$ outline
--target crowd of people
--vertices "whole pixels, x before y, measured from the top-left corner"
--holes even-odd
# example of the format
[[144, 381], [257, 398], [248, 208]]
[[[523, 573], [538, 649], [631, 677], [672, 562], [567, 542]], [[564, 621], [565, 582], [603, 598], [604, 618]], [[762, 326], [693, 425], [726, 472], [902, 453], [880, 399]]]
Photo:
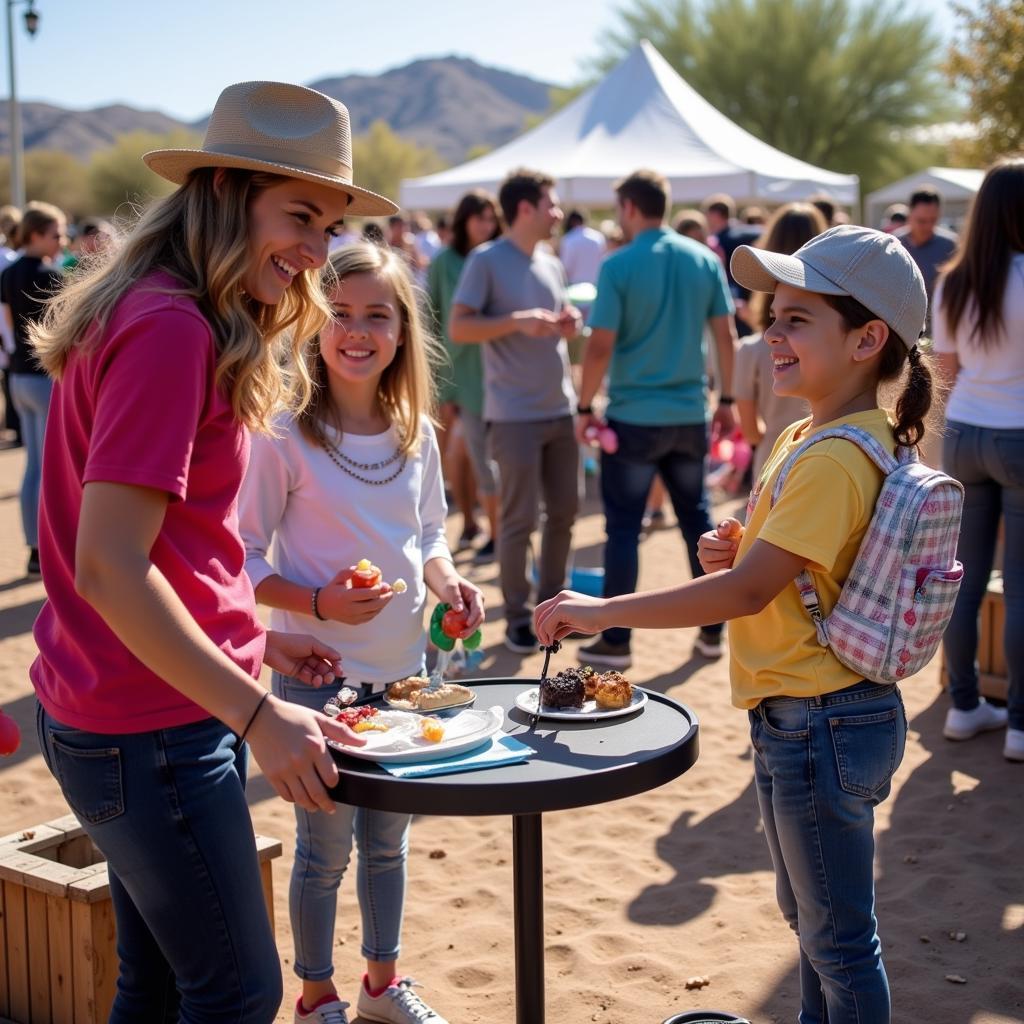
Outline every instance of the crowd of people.
[[[967, 489], [959, 547], [966, 571], [945, 642], [952, 697], [944, 734], [955, 741], [1005, 727], [1005, 757], [1024, 762], [1024, 573], [1024, 354], [1024, 159], [1002, 161], [989, 170], [959, 241], [940, 224], [940, 197], [920, 191], [878, 231], [857, 226], [825, 196], [741, 213], [725, 194], [674, 214], [669, 181], [641, 168], [614, 187], [615, 221], [592, 228], [582, 210], [563, 215], [555, 179], [539, 170], [512, 170], [495, 195], [475, 189], [435, 223], [353, 183], [347, 109], [313, 90], [262, 81], [228, 87], [214, 108], [203, 149], [147, 153], [146, 164], [179, 188], [151, 204], [122, 238], [103, 220], [80, 224], [69, 252], [62, 211], [42, 204], [1, 212], [6, 407], [27, 459], [21, 500], [29, 573], [41, 573], [48, 597], [35, 627], [39, 743], [66, 799], [108, 861], [122, 967], [111, 1020], [272, 1021], [282, 997], [279, 956], [264, 912], [244, 788], [249, 748], [279, 796], [296, 804], [296, 853], [289, 898], [300, 992], [295, 1021], [346, 1024], [348, 1006], [332, 976], [337, 891], [356, 843], [365, 968], [356, 1005], [363, 1020], [446, 1024], [398, 968], [410, 817], [334, 804], [337, 769], [324, 741], [359, 746], [360, 736], [318, 710], [343, 684], [367, 696], [425, 668], [427, 593], [461, 613], [467, 638], [485, 618], [481, 590], [456, 569], [445, 531], [449, 499], [478, 566], [497, 560], [509, 649], [520, 654], [575, 637], [581, 662], [623, 670], [631, 664], [631, 629], [698, 626], [697, 654], [722, 657], [728, 620], [733, 704], [749, 712], [758, 796], [783, 913], [799, 937], [802, 1020], [888, 1021], [889, 995], [874, 912], [873, 817], [901, 760], [907, 726], [897, 686], [859, 676], [820, 645], [795, 579], [804, 572], [831, 607], [853, 565], [883, 481], [861, 446], [837, 436], [788, 461], [817, 431], [854, 428], [890, 454], [920, 447], [934, 390], [923, 339], [932, 334], [947, 403], [943, 464]], [[977, 614], [1003, 518], [1009, 704], [1000, 709], [978, 696]], [[586, 461], [595, 461], [606, 528], [602, 597], [565, 592]], [[642, 535], [668, 498], [680, 529], [692, 579], [660, 593], [637, 593]], [[746, 515], [712, 522], [708, 459], [726, 443], [748, 455], [734, 466], [734, 493], [753, 487]], [[354, 585], [364, 557], [382, 570], [369, 586]], [[899, 388], [894, 410], [880, 405], [880, 384]], [[262, 664], [274, 669], [271, 692], [257, 682]], [[256, 603], [272, 608], [270, 630], [259, 625]], [[844, 735], [841, 763], [828, 736]], [[778, 502], [769, 483], [786, 472]]]

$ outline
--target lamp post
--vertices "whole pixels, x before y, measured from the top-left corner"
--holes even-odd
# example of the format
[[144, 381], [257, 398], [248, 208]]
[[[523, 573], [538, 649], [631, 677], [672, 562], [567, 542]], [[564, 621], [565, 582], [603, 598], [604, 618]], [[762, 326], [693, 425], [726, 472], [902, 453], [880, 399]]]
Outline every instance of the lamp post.
[[24, 20], [26, 30], [30, 36], [34, 36], [39, 26], [40, 16], [34, 7], [34, 0], [6, 0], [7, 16], [10, 122], [11, 174], [11, 202], [20, 209], [24, 207], [26, 199], [25, 191], [24, 160], [20, 109], [17, 101], [13, 9], [17, 4], [27, 4]]

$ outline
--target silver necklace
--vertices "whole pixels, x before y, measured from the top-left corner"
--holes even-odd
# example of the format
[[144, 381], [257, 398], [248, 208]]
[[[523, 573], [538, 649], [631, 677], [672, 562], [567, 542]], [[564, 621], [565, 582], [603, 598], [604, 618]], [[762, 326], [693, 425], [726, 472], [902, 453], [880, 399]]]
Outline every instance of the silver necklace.
[[[339, 469], [351, 477], [369, 485], [379, 486], [389, 483], [402, 474], [407, 462], [407, 457], [397, 447], [393, 454], [385, 460], [374, 463], [360, 463], [348, 457], [335, 447], [325, 442], [321, 445], [329, 457]], [[371, 479], [356, 472], [349, 466], [366, 471], [371, 471], [385, 468], [400, 459], [401, 460], [396, 470], [388, 476], [380, 479]]]

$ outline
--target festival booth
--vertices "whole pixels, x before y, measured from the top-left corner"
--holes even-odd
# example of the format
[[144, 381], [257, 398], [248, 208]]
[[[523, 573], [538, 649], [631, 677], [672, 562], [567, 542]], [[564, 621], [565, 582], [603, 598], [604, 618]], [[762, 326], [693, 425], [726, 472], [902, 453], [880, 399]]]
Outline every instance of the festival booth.
[[928, 188], [938, 193], [943, 202], [943, 219], [958, 225], [965, 215], [971, 200], [980, 187], [984, 174], [983, 170], [939, 167], [930, 167], [872, 192], [865, 199], [865, 223], [869, 226], [880, 227], [885, 209], [893, 203], [908, 203], [912, 194], [919, 189]]
[[400, 201], [404, 209], [448, 210], [471, 188], [484, 188], [495, 193], [510, 170], [523, 166], [545, 171], [556, 179], [560, 199], [565, 207], [610, 207], [614, 183], [639, 168], [654, 168], [668, 177], [675, 203], [696, 204], [715, 191], [728, 193], [740, 203], [778, 204], [825, 192], [843, 206], [856, 206], [859, 193], [857, 176], [826, 171], [780, 152], [733, 123], [691, 88], [649, 42], [643, 41], [606, 77], [541, 124], [498, 149], [455, 168], [401, 182]]

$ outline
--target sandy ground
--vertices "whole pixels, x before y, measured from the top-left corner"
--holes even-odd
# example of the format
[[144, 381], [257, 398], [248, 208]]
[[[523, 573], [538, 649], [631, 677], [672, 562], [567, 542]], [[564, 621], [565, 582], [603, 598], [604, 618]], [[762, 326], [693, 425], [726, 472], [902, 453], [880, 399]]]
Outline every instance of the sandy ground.
[[[547, 1019], [558, 1024], [656, 1024], [683, 1010], [714, 1007], [747, 1016], [757, 1024], [797, 1020], [796, 944], [775, 906], [773, 876], [756, 809], [745, 716], [729, 705], [726, 659], [713, 664], [690, 656], [693, 630], [639, 633], [632, 680], [685, 702], [701, 716], [701, 755], [695, 767], [670, 785], [626, 801], [548, 815], [545, 820]], [[926, 1020], [934, 1024], [1004, 1024], [1024, 1020], [1024, 768], [1003, 762], [999, 734], [958, 746], [940, 738], [945, 706], [936, 663], [903, 689], [911, 728], [906, 757], [878, 817], [877, 881], [879, 918], [897, 1022]], [[454, 1024], [513, 1021], [511, 821], [500, 818], [418, 818], [413, 827], [402, 967], [425, 983], [424, 996]], [[0, 835], [65, 814], [67, 809], [37, 750], [27, 669], [35, 653], [30, 630], [43, 598], [42, 584], [26, 581], [17, 497], [23, 454], [0, 450], [0, 703], [22, 726], [23, 748], [0, 763]], [[283, 839], [286, 854], [275, 863], [276, 924], [287, 998], [277, 1020], [289, 1021], [299, 985], [291, 969], [292, 948], [286, 901], [294, 814], [256, 774], [248, 789], [256, 830]], [[493, 610], [485, 634], [484, 675], [537, 675], [540, 656], [520, 659], [505, 652], [495, 567], [476, 573]], [[361, 966], [353, 879], [344, 880], [337, 924], [337, 981], [343, 996], [354, 999]], [[665, 585], [688, 574], [678, 532], [666, 529], [643, 544], [641, 586]], [[580, 564], [599, 562], [602, 520], [592, 497], [576, 533]], [[694, 975], [710, 979], [703, 991], [684, 988]]]

